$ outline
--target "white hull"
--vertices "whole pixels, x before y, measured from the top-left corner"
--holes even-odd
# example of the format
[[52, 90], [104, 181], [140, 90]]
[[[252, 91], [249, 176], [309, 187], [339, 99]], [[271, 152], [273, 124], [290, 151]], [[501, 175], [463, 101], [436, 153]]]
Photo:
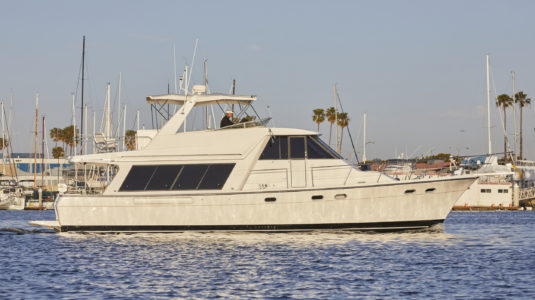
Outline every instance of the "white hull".
[[[325, 229], [392, 230], [427, 227], [442, 222], [447, 216], [455, 202], [473, 181], [474, 177], [459, 177], [448, 180], [425, 180], [409, 183], [405, 182], [348, 187], [262, 192], [206, 193], [147, 196], [107, 196], [93, 197], [69, 195], [63, 195], [56, 201], [57, 229], [61, 231], [174, 231], [197, 230], [260, 230], [265, 231]], [[314, 196], [323, 196], [323, 199], [312, 199]]]

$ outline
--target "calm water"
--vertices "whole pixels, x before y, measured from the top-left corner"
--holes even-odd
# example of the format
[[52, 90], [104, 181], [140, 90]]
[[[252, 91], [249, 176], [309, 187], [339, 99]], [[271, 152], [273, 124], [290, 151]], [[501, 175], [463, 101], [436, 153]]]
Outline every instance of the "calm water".
[[443, 226], [434, 230], [400, 233], [349, 233], [337, 232], [265, 234], [252, 233], [98, 234], [53, 233], [26, 225], [29, 220], [55, 219], [53, 211], [0, 211], [0, 298], [14, 299], [89, 298], [113, 299], [130, 298], [309, 298], [479, 298], [535, 298], [535, 293], [532, 282], [535, 274], [535, 212], [452, 212]]

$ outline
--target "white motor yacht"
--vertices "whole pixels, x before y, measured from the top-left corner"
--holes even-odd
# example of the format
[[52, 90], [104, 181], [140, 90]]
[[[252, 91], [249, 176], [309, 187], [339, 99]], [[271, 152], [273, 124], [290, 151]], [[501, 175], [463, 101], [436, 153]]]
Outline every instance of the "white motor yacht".
[[382, 173], [369, 171], [361, 171], [342, 158], [319, 138], [318, 132], [285, 128], [271, 128], [262, 120], [236, 124], [228, 127], [190, 131], [185, 130], [187, 117], [195, 107], [228, 107], [232, 105], [248, 107], [256, 100], [255, 96], [208, 94], [203, 89], [194, 87], [195, 94], [185, 96], [176, 94], [146, 97], [150, 104], [181, 106], [164, 126], [145, 137], [138, 150], [77, 156], [72, 158], [73, 163], [82, 164], [112, 165], [116, 175], [101, 195], [60, 195], [55, 203], [56, 221], [32, 221], [33, 225], [45, 226], [60, 231], [125, 232], [220, 231], [292, 231], [325, 229], [374, 230], [395, 230], [424, 228], [443, 222], [457, 200], [475, 180], [475, 176], [463, 176], [406, 182], [396, 180]]

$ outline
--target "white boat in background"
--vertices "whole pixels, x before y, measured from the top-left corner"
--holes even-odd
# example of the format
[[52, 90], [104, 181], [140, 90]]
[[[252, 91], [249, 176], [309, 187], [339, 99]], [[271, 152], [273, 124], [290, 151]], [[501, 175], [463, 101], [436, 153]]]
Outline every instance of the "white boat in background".
[[176, 105], [181, 107], [160, 130], [145, 131], [144, 146], [138, 150], [77, 156], [72, 158], [73, 163], [111, 166], [117, 172], [102, 195], [62, 195], [55, 201], [56, 221], [34, 221], [30, 224], [53, 228], [59, 231], [128, 232], [144, 232], [241, 230], [250, 231], [275, 231], [329, 229], [370, 230], [395, 230], [424, 228], [443, 222], [457, 200], [475, 180], [475, 176], [462, 176], [406, 182], [396, 180], [382, 173], [361, 171], [344, 160], [320, 139], [317, 132], [297, 129], [266, 127], [266, 120], [254, 121], [216, 129], [214, 117], [206, 117], [207, 128], [199, 131], [186, 131], [187, 116], [199, 107], [206, 115], [212, 106], [229, 107], [233, 105], [244, 108], [238, 117], [256, 100], [255, 96], [207, 94], [203, 86], [194, 86], [192, 95], [173, 94], [147, 97], [149, 104]]
[[2, 187], [0, 190], [0, 210], [23, 210], [25, 207], [25, 199], [24, 195], [22, 191], [22, 187]]

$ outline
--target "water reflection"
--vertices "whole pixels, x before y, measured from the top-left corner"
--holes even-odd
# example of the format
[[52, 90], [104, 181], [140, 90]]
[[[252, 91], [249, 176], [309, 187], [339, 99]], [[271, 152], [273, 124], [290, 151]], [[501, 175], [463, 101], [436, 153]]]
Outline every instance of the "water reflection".
[[[157, 234], [92, 234], [70, 233], [44, 234], [29, 232], [34, 228], [24, 225], [22, 234], [0, 234], [0, 263], [7, 272], [0, 273], [1, 291], [5, 298], [55, 298], [59, 297], [94, 298], [311, 298], [434, 298], [441, 297], [502, 298], [535, 296], [528, 286], [517, 283], [530, 277], [535, 266], [532, 260], [535, 238], [532, 233], [535, 228], [534, 214], [451, 214], [445, 224], [428, 230], [388, 233], [369, 233], [341, 231], [289, 233], [192, 232]], [[24, 217], [9, 215], [11, 221], [0, 220], [0, 228], [17, 228]], [[28, 221], [36, 216], [25, 216]]]

